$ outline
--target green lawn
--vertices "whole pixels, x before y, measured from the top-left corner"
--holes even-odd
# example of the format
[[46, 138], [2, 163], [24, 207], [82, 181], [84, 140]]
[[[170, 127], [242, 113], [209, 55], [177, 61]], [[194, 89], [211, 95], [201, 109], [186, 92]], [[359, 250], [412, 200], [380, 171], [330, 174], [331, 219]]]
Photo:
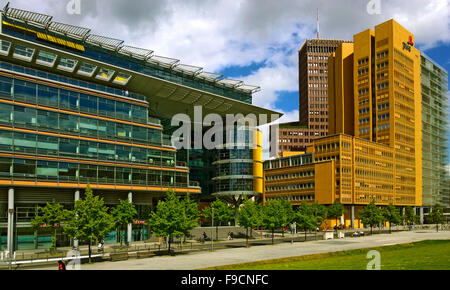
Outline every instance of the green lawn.
[[234, 265], [211, 268], [213, 270], [365, 270], [369, 261], [366, 257], [369, 250], [376, 250], [380, 252], [381, 258], [381, 270], [450, 270], [450, 240], [430, 240], [420, 242], [366, 249], [353, 250], [322, 254], [297, 257]]

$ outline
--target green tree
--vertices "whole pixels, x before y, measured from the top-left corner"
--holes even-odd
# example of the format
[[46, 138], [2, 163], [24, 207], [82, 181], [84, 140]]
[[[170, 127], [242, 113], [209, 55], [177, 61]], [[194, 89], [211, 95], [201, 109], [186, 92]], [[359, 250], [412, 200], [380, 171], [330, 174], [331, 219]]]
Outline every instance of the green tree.
[[120, 200], [119, 204], [111, 210], [111, 214], [113, 218], [121, 246], [125, 237], [122, 236], [122, 230], [126, 230], [128, 224], [131, 224], [137, 215], [137, 211], [134, 205], [127, 199], [125, 200]]
[[436, 207], [432, 209], [433, 210], [429, 213], [428, 218], [430, 223], [432, 223], [436, 224], [436, 229], [438, 233], [439, 230], [439, 224], [444, 224], [445, 222], [445, 218], [443, 213], [443, 209], [440, 207]]
[[239, 212], [238, 219], [239, 225], [246, 228], [246, 247], [248, 247], [249, 232], [249, 228], [251, 229], [262, 224], [262, 212], [261, 205], [256, 203], [252, 200], [245, 198], [244, 201], [243, 206], [240, 207]]
[[83, 241], [88, 241], [89, 249], [89, 264], [91, 261], [91, 245], [94, 240], [103, 240], [106, 235], [114, 228], [114, 221], [112, 217], [108, 212], [108, 208], [104, 204], [103, 198], [99, 198], [98, 196], [94, 196], [89, 184], [85, 191], [85, 195], [84, 199], [80, 199], [75, 202], [74, 210], [70, 212], [70, 217], [68, 220], [67, 224], [64, 228], [65, 233], [71, 238]]
[[311, 204], [313, 213], [317, 220], [317, 226], [320, 226], [324, 222], [328, 215], [328, 211], [326, 207], [323, 205], [316, 203]]
[[344, 213], [345, 212], [344, 207], [339, 201], [335, 201], [333, 204], [328, 207], [327, 213], [329, 218], [332, 218], [336, 220], [336, 227], [337, 229], [338, 221], [338, 220]]
[[190, 235], [190, 231], [196, 227], [198, 226], [199, 217], [200, 217], [199, 211], [198, 209], [198, 205], [194, 200], [190, 199], [190, 197], [188, 193], [182, 201], [183, 211], [183, 220], [182, 220], [180, 232], [182, 232], [185, 237], [191, 236]]
[[165, 199], [159, 201], [155, 212], [152, 213], [149, 222], [152, 231], [157, 235], [163, 237], [168, 237], [168, 251], [171, 252], [171, 242], [174, 237], [181, 237], [188, 234], [188, 231], [198, 223], [198, 215], [195, 210], [192, 202], [188, 197], [182, 200], [177, 196], [173, 190], [169, 190]]
[[272, 245], [274, 242], [274, 233], [275, 229], [278, 229], [287, 225], [294, 219], [294, 213], [290, 204], [290, 211], [288, 206], [286, 204], [287, 202], [283, 200], [271, 200], [263, 207], [262, 214], [262, 225], [267, 229], [271, 230], [272, 234]]
[[208, 220], [214, 221], [214, 225], [216, 226], [216, 240], [218, 240], [218, 229], [221, 224], [226, 223], [232, 220], [234, 215], [233, 209], [229, 207], [229, 205], [218, 198], [213, 202], [212, 202], [210, 206], [204, 208], [203, 211], [203, 217]]
[[35, 219], [31, 220], [31, 225], [37, 229], [41, 227], [45, 227], [53, 229], [52, 242], [51, 247], [52, 251], [56, 251], [57, 230], [62, 228], [63, 222], [67, 219], [68, 215], [68, 211], [64, 209], [63, 205], [56, 203], [54, 199], [51, 203], [47, 203], [45, 207], [38, 207], [38, 214]]
[[399, 212], [397, 208], [391, 203], [387, 207], [383, 209], [382, 213], [384, 221], [390, 222], [389, 223], [389, 233], [391, 233], [391, 228], [392, 224], [399, 224], [401, 221], [401, 217]]
[[306, 239], [308, 230], [315, 230], [317, 226], [318, 222], [318, 217], [315, 215], [318, 214], [314, 211], [318, 208], [306, 202], [303, 202], [297, 209], [295, 213], [295, 220], [297, 224], [297, 226], [299, 226], [303, 228], [305, 232], [305, 241]]
[[375, 203], [374, 199], [372, 202], [362, 209], [359, 213], [361, 217], [361, 221], [366, 225], [370, 225], [371, 231], [371, 235], [373, 232], [373, 225], [377, 225], [383, 221], [383, 217], [382, 212], [375, 204]]

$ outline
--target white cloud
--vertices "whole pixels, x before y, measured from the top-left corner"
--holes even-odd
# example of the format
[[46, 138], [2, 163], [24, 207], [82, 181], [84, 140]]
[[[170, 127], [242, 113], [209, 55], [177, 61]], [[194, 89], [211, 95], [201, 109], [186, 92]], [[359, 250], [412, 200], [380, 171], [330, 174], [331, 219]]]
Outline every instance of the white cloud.
[[297, 51], [305, 39], [315, 37], [316, 8], [320, 8], [321, 37], [351, 40], [353, 34], [374, 26], [393, 17], [416, 35], [416, 41], [421, 47], [428, 48], [443, 42], [450, 43], [450, 21], [448, 0], [425, 1], [421, 0], [381, 0], [381, 15], [368, 15], [366, 7], [369, 0], [341, 0], [337, 1], [315, 0], [294, 1], [290, 0], [192, 0], [188, 1], [140, 0], [129, 1], [117, 0], [82, 0], [81, 15], [70, 15], [66, 13], [66, 5], [70, 0], [12, 0], [10, 6], [53, 15], [54, 20], [91, 28], [94, 33], [125, 40], [127, 44], [152, 49], [156, 54], [180, 59], [182, 63], [204, 67], [206, 71], [215, 72], [230, 66], [246, 66], [256, 63], [264, 63], [262, 67], [251, 74], [242, 78], [246, 83], [261, 86], [263, 91], [254, 96], [254, 104], [275, 110], [279, 91], [297, 91], [298, 83]]

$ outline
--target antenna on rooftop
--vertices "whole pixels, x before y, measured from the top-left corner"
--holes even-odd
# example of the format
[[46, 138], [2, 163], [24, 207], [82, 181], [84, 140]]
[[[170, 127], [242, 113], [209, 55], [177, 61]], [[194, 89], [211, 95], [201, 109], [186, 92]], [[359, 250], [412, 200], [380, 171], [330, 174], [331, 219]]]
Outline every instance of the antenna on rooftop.
[[317, 21], [316, 19], [317, 27], [317, 39], [319, 39], [320, 26], [319, 25], [319, 8], [317, 8]]

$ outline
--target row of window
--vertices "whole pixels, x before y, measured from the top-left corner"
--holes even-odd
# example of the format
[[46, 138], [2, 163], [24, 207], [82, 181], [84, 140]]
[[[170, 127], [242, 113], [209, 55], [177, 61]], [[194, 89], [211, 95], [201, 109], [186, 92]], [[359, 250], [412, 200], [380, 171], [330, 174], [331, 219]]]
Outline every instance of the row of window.
[[294, 173], [284, 174], [278, 175], [266, 176], [266, 181], [271, 181], [282, 180], [298, 178], [305, 177], [309, 177], [314, 176], [314, 171], [304, 171], [300, 172], [296, 172]]
[[382, 114], [378, 115], [378, 119], [379, 121], [382, 120], [389, 119], [390, 115], [389, 113], [385, 113], [387, 114]]
[[[140, 100], [145, 101], [146, 97], [142, 95], [127, 91], [122, 89], [118, 89], [108, 86], [106, 86], [73, 78], [66, 77], [62, 75], [52, 74], [47, 72], [26, 67], [1, 61], [0, 62], [0, 68], [15, 72], [22, 73], [41, 78], [47, 79], [52, 81], [56, 81], [89, 89], [95, 90], [119, 96], [125, 97], [129, 97]], [[2, 44], [6, 41], [0, 40]]]
[[311, 183], [290, 184], [284, 185], [270, 186], [266, 186], [266, 190], [267, 192], [280, 191], [299, 190], [304, 189], [310, 189], [314, 188], [314, 183], [313, 182]]
[[384, 89], [389, 87], [389, 82], [383, 82], [385, 83], [377, 84], [377, 89]]
[[188, 182], [187, 173], [162, 171], [158, 170], [141, 169], [126, 167], [102, 166], [62, 162], [44, 161], [13, 158], [0, 158], [0, 178], [34, 179], [43, 180], [87, 182], [92, 183], [130, 184], [141, 185], [166, 186], [187, 186]]
[[238, 175], [236, 176], [244, 175], [249, 176], [253, 175], [253, 164], [251, 163], [228, 163], [224, 164], [218, 164], [216, 167], [216, 176], [233, 176]]
[[361, 128], [363, 129], [359, 129], [359, 134], [361, 135], [370, 133], [370, 128]]
[[147, 107], [95, 96], [55, 87], [38, 84], [32, 82], [15, 79], [8, 77], [0, 76], [0, 97], [22, 101], [33, 104], [37, 104], [57, 108], [97, 115], [113, 118], [142, 123], [147, 123], [147, 118], [148, 112]]
[[268, 197], [267, 196], [266, 201], [277, 200], [296, 201], [299, 201], [314, 200], [314, 195], [288, 195], [290, 196], [272, 197]]
[[382, 110], [390, 108], [389, 107], [389, 103], [383, 103], [385, 104], [378, 105], [378, 110]]
[[90, 159], [107, 161], [132, 162], [160, 166], [167, 166], [171, 167], [175, 166], [175, 152], [162, 151], [151, 149], [104, 143], [59, 137], [48, 136], [0, 130], [0, 151], [20, 153], [26, 153], [36, 155], [43, 155], [64, 157]]
[[359, 119], [359, 124], [365, 124], [370, 122], [370, 118], [366, 118], [362, 119]]
[[366, 88], [364, 89], [358, 90], [358, 92], [359, 96], [363, 95], [368, 94], [370, 90], [368, 89], [370, 88]]
[[81, 117], [76, 115], [61, 113], [8, 104], [0, 103], [0, 124], [10, 125], [16, 127], [22, 127], [35, 129], [69, 133], [99, 138], [118, 139], [146, 144], [162, 145], [162, 132], [157, 129], [125, 124], [85, 117]]
[[368, 108], [361, 108], [363, 109], [359, 109], [359, 114], [363, 114], [371, 112], [370, 111], [370, 109]]

